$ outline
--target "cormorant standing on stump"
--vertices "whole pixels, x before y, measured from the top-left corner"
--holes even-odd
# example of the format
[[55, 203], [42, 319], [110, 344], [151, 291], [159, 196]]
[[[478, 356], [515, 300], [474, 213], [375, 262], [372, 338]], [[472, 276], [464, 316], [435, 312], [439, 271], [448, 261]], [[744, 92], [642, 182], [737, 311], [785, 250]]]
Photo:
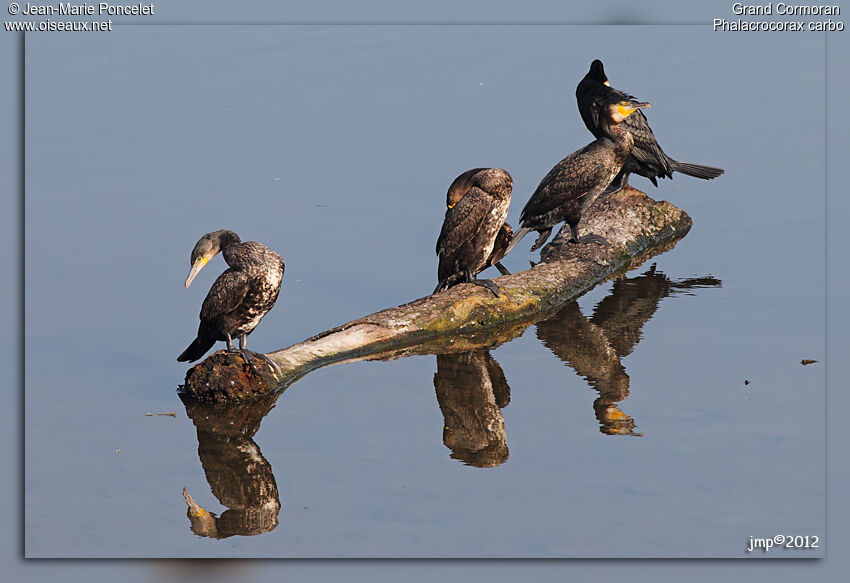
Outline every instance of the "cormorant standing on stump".
[[238, 235], [230, 230], [219, 230], [202, 236], [191, 253], [191, 270], [185, 282], [187, 289], [202, 267], [220, 251], [229, 267], [214, 282], [202, 305], [197, 337], [176, 360], [192, 362], [200, 358], [218, 341], [225, 341], [229, 352], [235, 351], [232, 341], [234, 337], [239, 337], [239, 350], [248, 363], [251, 356], [258, 356], [268, 361], [266, 356], [247, 350], [247, 337], [274, 305], [279, 293], [285, 266], [280, 255], [263, 245], [254, 241], [242, 243]]

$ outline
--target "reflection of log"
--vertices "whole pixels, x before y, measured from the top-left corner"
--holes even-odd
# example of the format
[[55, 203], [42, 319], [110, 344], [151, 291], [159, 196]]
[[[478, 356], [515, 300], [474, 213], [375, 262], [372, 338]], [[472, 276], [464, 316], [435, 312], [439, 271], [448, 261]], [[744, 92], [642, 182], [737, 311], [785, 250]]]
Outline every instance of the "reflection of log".
[[280, 507], [279, 494], [271, 467], [252, 438], [259, 428], [261, 420], [273, 407], [279, 393], [266, 395], [247, 404], [204, 404], [183, 395], [187, 413], [197, 427], [198, 453], [208, 482], [214, 495], [228, 510], [217, 516], [198, 505], [184, 488], [184, 497], [188, 506], [187, 512], [193, 532], [199, 535], [218, 539], [236, 535], [255, 535], [276, 529]]
[[501, 368], [486, 349], [456, 354], [437, 354], [437, 371], [434, 376], [434, 384], [439, 405], [444, 417], [443, 442], [452, 452], [451, 457], [477, 467], [493, 467], [504, 463], [509, 456], [503, 419], [500, 409], [509, 403], [510, 389]]
[[613, 244], [612, 248], [594, 244], [567, 244], [561, 234], [541, 251], [541, 264], [529, 270], [496, 278], [503, 292], [498, 299], [485, 289], [467, 284], [371, 315], [319, 334], [299, 344], [268, 354], [279, 368], [275, 372], [266, 363], [258, 363], [259, 374], [245, 366], [240, 355], [219, 352], [192, 368], [187, 374], [184, 390], [200, 399], [226, 401], [246, 398], [284, 386], [311, 370], [327, 364], [397, 350], [427, 342], [447, 342], [450, 334], [469, 333], [553, 313], [564, 302], [581, 294], [637, 259], [645, 260], [648, 256], [670, 247], [690, 229], [691, 221], [687, 214], [667, 202], [657, 202], [630, 187], [596, 202], [582, 221], [582, 230], [604, 236]]

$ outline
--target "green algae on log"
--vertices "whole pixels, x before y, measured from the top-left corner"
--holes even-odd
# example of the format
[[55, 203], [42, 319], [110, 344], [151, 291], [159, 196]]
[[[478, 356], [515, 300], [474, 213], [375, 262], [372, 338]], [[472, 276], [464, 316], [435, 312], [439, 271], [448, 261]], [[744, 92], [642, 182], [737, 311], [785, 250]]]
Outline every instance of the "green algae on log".
[[520, 327], [520, 332], [530, 323], [552, 314], [565, 302], [579, 296], [611, 276], [670, 248], [688, 232], [693, 222], [684, 211], [665, 201], [657, 202], [634, 188], [629, 187], [598, 200], [581, 221], [580, 231], [604, 236], [612, 246], [568, 243], [569, 229], [562, 230], [541, 252], [541, 262], [531, 269], [494, 279], [503, 291], [499, 298], [480, 286], [465, 284], [363, 317], [267, 355], [277, 366], [277, 370], [258, 359], [253, 367], [248, 366], [239, 353], [217, 352], [188, 371], [182, 391], [202, 400], [219, 402], [246, 399], [285, 387], [312, 370], [328, 364], [354, 360], [392, 358], [409, 354], [437, 354], [457, 351], [460, 345], [493, 345], [501, 330]]

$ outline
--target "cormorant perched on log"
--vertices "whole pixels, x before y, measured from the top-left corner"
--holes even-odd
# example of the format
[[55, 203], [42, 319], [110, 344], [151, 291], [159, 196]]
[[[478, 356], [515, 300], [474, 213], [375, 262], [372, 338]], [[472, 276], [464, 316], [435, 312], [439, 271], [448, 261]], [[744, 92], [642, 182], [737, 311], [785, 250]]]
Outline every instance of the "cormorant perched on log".
[[[668, 156], [658, 143], [643, 112], [639, 111], [624, 122], [622, 126], [629, 130], [634, 140], [634, 146], [631, 154], [625, 162], [621, 171], [614, 180], [605, 193], [614, 192], [628, 185], [628, 174], [635, 173], [650, 179], [657, 188], [657, 178], [672, 178], [673, 172], [678, 172], [701, 179], [712, 179], [724, 173], [723, 169], [691, 163], [677, 161]], [[591, 64], [589, 71], [576, 88], [576, 97], [580, 114], [586, 126], [596, 138], [602, 137], [604, 133], [600, 119], [600, 100], [604, 100], [608, 93], [609, 84], [602, 62], [596, 58]]]
[[239, 337], [239, 349], [247, 363], [252, 355], [268, 361], [263, 355], [247, 350], [247, 337], [274, 305], [279, 293], [285, 266], [280, 255], [263, 245], [254, 241], [242, 243], [238, 235], [230, 230], [220, 230], [203, 235], [191, 253], [191, 270], [185, 282], [187, 289], [202, 267], [220, 251], [229, 267], [214, 282], [202, 305], [197, 337], [177, 359], [181, 362], [194, 361], [202, 357], [219, 340], [225, 341], [229, 352], [235, 351], [232, 341], [234, 337]]
[[[511, 241], [513, 236], [513, 231], [510, 225], [506, 221], [497, 234], [491, 254], [487, 261], [485, 268], [491, 266], [495, 266], [502, 275], [510, 275], [510, 272], [499, 262], [505, 256], [507, 248]], [[472, 187], [472, 177], [480, 171], [485, 170], [484, 168], [474, 168], [463, 173], [456, 178], [450, 186], [447, 192], [447, 209], [452, 209]]]
[[[460, 283], [467, 282], [482, 286], [499, 296], [499, 287], [490, 280], [476, 278], [477, 274], [490, 265], [497, 237], [503, 229], [508, 210], [513, 182], [508, 172], [499, 168], [476, 168], [462, 174], [454, 181], [447, 194], [447, 209], [441, 232], [437, 241], [436, 250], [439, 257], [438, 284], [433, 293], [446, 289]], [[458, 192], [464, 192], [458, 200], [452, 203]], [[493, 261], [497, 263], [504, 253]]]
[[531, 251], [536, 250], [546, 242], [554, 226], [564, 220], [569, 225], [573, 241], [609, 244], [602, 236], [588, 235], [580, 239], [577, 228], [583, 214], [619, 173], [633, 146], [631, 133], [622, 128], [622, 122], [640, 108], [650, 107], [648, 103], [638, 103], [624, 93], [607, 87], [608, 96], [600, 100], [599, 117], [603, 135], [590, 144], [561, 160], [543, 179], [523, 209], [520, 217], [521, 228], [515, 235], [506, 252], [510, 251], [528, 232], [535, 230], [540, 233]]

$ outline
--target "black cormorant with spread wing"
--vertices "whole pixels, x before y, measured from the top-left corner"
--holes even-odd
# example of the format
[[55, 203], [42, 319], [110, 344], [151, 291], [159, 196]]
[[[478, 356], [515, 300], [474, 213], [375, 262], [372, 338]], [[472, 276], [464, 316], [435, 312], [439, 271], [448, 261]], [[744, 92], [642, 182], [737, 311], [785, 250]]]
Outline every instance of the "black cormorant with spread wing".
[[510, 230], [504, 231], [513, 183], [510, 175], [505, 170], [498, 168], [476, 168], [461, 174], [452, 184], [447, 194], [447, 209], [442, 229], [437, 242], [436, 251], [439, 257], [438, 284], [433, 293], [437, 292], [463, 282], [473, 283], [485, 287], [498, 296], [499, 292], [498, 286], [490, 280], [476, 278], [477, 274], [503, 257], [506, 250], [499, 249], [494, 253], [497, 241], [510, 235]]
[[[634, 146], [622, 169], [606, 192], [613, 192], [622, 188], [628, 184], [628, 174], [636, 173], [649, 179], [657, 187], [657, 178], [672, 178], [673, 172], [678, 172], [701, 179], [713, 179], [724, 173], [723, 169], [709, 166], [677, 161], [667, 155], [662, 149], [654, 135], [643, 112], [640, 111], [623, 122], [623, 126], [632, 134]], [[577, 86], [576, 95], [579, 112], [586, 126], [596, 138], [602, 137], [604, 133], [601, 118], [600, 103], [608, 94], [609, 83], [602, 62], [596, 58], [591, 64], [589, 71]]]
[[617, 90], [606, 88], [608, 94], [600, 103], [600, 122], [604, 133], [598, 139], [560, 161], [543, 179], [521, 212], [521, 227], [514, 236], [506, 252], [510, 251], [529, 231], [536, 230], [540, 235], [530, 250], [535, 251], [546, 242], [554, 226], [563, 221], [569, 225], [573, 242], [610, 244], [603, 238], [594, 234], [579, 238], [578, 225], [582, 216], [620, 171], [633, 146], [632, 135], [622, 127], [622, 122], [640, 108], [649, 107], [649, 103], [639, 103]]
[[254, 241], [242, 243], [238, 235], [230, 230], [219, 230], [202, 236], [191, 253], [191, 270], [185, 282], [187, 289], [202, 268], [220, 251], [229, 267], [214, 282], [202, 305], [197, 337], [177, 359], [182, 362], [199, 360], [217, 341], [226, 341], [227, 351], [234, 351], [232, 339], [239, 337], [239, 350], [249, 363], [249, 356], [258, 356], [266, 360], [263, 356], [247, 350], [247, 337], [274, 305], [279, 293], [285, 266], [280, 255], [263, 245]]

